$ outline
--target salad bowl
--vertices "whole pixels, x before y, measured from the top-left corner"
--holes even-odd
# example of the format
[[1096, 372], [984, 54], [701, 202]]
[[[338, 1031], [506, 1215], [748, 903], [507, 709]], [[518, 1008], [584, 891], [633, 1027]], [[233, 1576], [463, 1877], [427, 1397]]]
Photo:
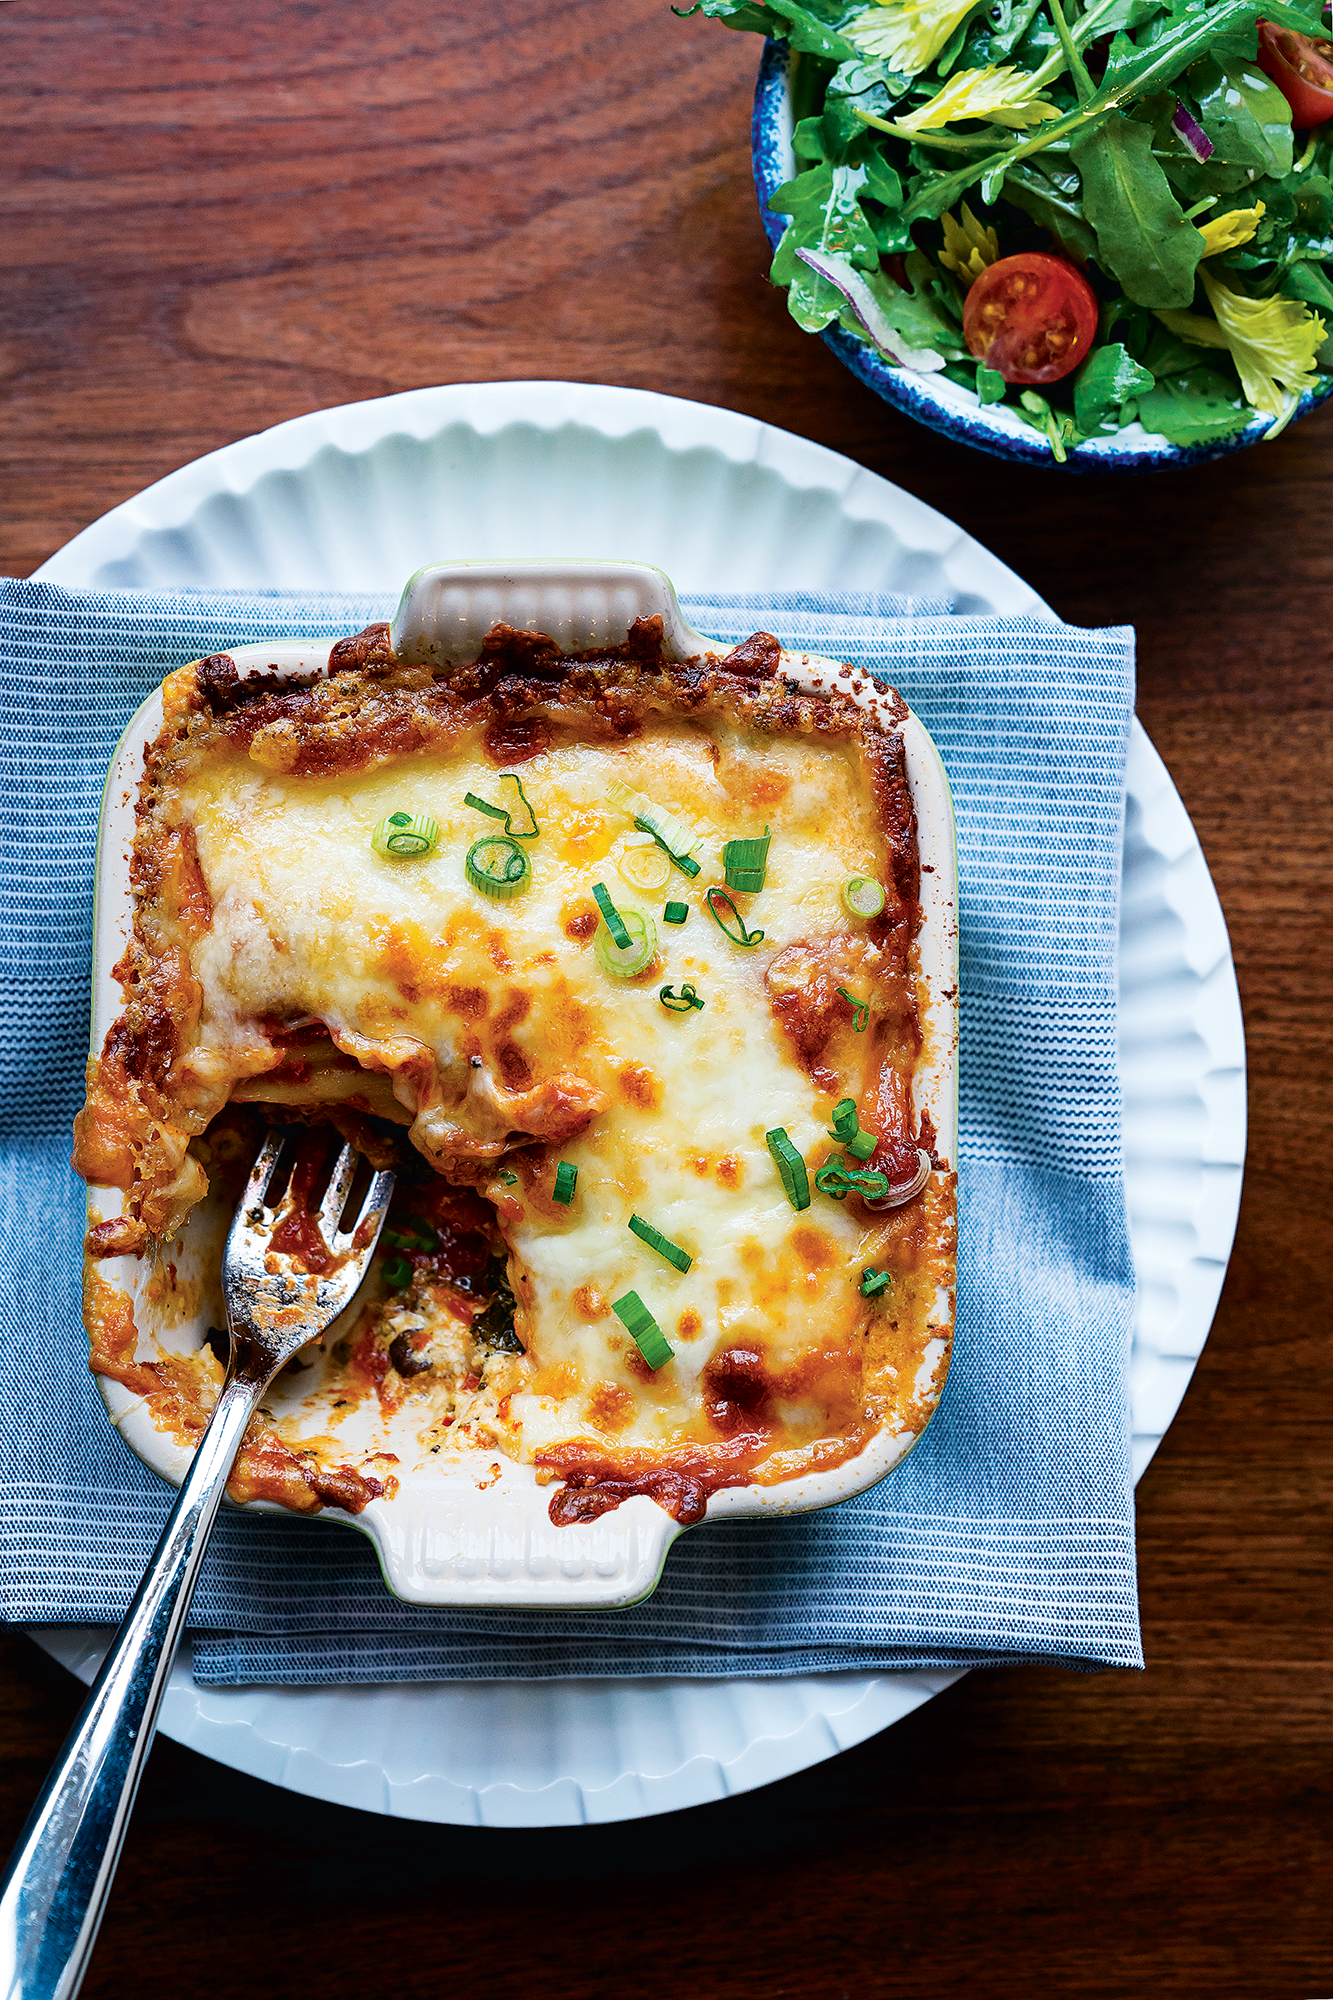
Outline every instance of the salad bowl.
[[[932, 430], [997, 457], [1040, 467], [1057, 463], [1046, 438], [1003, 403], [982, 405], [976, 391], [937, 373], [924, 373], [892, 365], [875, 346], [833, 323], [820, 336], [840, 361], [871, 390]], [[753, 174], [764, 228], [774, 252], [783, 238], [787, 217], [770, 209], [770, 198], [801, 169], [793, 148], [793, 83], [796, 66], [811, 59], [794, 53], [786, 39], [765, 41], [754, 97], [751, 133]], [[1190, 444], [1176, 444], [1134, 422], [1113, 435], [1089, 439], [1069, 448], [1062, 468], [1077, 473], [1140, 472], [1205, 463], [1264, 440], [1272, 419], [1258, 414], [1247, 426], [1226, 436]], [[1291, 421], [1307, 415], [1333, 396], [1333, 374], [1321, 373], [1300, 397]]]

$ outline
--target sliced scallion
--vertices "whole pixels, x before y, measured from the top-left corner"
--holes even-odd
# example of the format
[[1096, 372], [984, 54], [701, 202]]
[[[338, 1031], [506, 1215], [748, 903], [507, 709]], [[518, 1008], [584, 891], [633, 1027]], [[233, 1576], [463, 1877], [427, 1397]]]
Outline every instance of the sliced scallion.
[[553, 1200], [563, 1205], [568, 1205], [572, 1202], [576, 1189], [578, 1174], [578, 1168], [571, 1163], [562, 1161], [557, 1165], [553, 1190]]
[[673, 1357], [673, 1352], [661, 1329], [636, 1292], [631, 1291], [612, 1303], [612, 1309], [630, 1334], [644, 1360], [655, 1371]]
[[620, 781], [613, 781], [607, 788], [608, 799], [630, 815], [636, 828], [649, 834], [675, 865], [690, 876], [698, 876], [700, 866], [692, 857], [692, 850], [699, 845], [700, 836], [679, 819], [661, 807], [648, 795], [634, 790]]
[[744, 893], [755, 894], [762, 890], [764, 886], [771, 835], [767, 826], [762, 836], [730, 840], [723, 846], [722, 857], [727, 887]]
[[622, 949], [628, 949], [630, 944], [629, 933], [604, 884], [600, 882], [594, 885], [592, 893], [614, 943]]
[[387, 858], [419, 857], [431, 853], [438, 843], [440, 830], [437, 821], [428, 814], [412, 815], [400, 809], [380, 820], [372, 834], [372, 845], [376, 852]]
[[765, 1132], [765, 1139], [778, 1170], [786, 1194], [794, 1209], [800, 1212], [811, 1206], [809, 1178], [804, 1160], [783, 1127], [778, 1127]]
[[495, 834], [482, 837], [470, 847], [465, 858], [465, 874], [469, 884], [492, 900], [508, 901], [526, 887], [531, 877], [531, 865], [527, 855], [510, 836]]
[[651, 964], [657, 952], [657, 931], [655, 921], [636, 910], [626, 910], [615, 915], [626, 940], [624, 947], [615, 941], [609, 925], [600, 925], [594, 937], [594, 953], [603, 970], [614, 977], [625, 979], [633, 978]]
[[664, 921], [674, 925], [682, 925], [687, 921], [689, 914], [689, 905], [683, 902], [672, 900], [665, 905], [663, 913]]
[[867, 920], [878, 914], [884, 908], [885, 894], [880, 882], [862, 875], [853, 875], [843, 883], [841, 894], [844, 905], [852, 916]]
[[702, 1010], [705, 1005], [704, 1000], [698, 996], [692, 982], [685, 982], [678, 997], [674, 992], [673, 987], [669, 984], [663, 986], [659, 992], [660, 1003], [669, 1011], [684, 1014], [697, 1009]]
[[381, 1245], [390, 1249], [415, 1251], [430, 1254], [440, 1249], [440, 1238], [433, 1226], [422, 1218], [409, 1215], [396, 1218], [393, 1225], [384, 1229], [380, 1239]]
[[628, 1227], [639, 1239], [656, 1251], [679, 1271], [685, 1273], [691, 1268], [693, 1260], [690, 1255], [644, 1219], [636, 1214], [632, 1214], [629, 1220]]
[[501, 787], [512, 786], [513, 793], [509, 807], [493, 805], [470, 791], [465, 794], [465, 803], [473, 809], [495, 819], [503, 820], [505, 835], [520, 839], [534, 839], [541, 833], [533, 809], [524, 792], [521, 781], [515, 773], [502, 773], [500, 780]]
[[859, 1126], [858, 1112], [855, 1100], [851, 1098], [844, 1098], [835, 1106], [830, 1136], [845, 1144], [855, 1137]]
[[869, 1004], [860, 1000], [844, 987], [840, 986], [836, 989], [838, 995], [846, 1002], [853, 1012], [853, 1027], [855, 1032], [863, 1032], [867, 1027], [869, 1015]]
[[522, 783], [516, 773], [507, 772], [501, 774], [500, 783], [501, 789], [512, 788], [510, 803], [511, 820], [506, 830], [511, 836], [523, 839], [537, 838], [540, 833], [540, 826], [536, 820], [534, 811], [524, 792]]
[[850, 1193], [858, 1193], [868, 1200], [880, 1199], [888, 1192], [889, 1182], [883, 1173], [867, 1169], [848, 1167], [840, 1163], [829, 1162], [815, 1174], [815, 1187], [837, 1201], [845, 1200]]
[[861, 1131], [855, 1099], [847, 1098], [839, 1101], [834, 1111], [830, 1135], [841, 1142], [852, 1156], [862, 1161], [873, 1153], [878, 1142], [875, 1134]]
[[619, 873], [634, 887], [646, 893], [662, 889], [670, 879], [671, 863], [665, 852], [655, 845], [645, 847], [632, 847], [624, 850], [618, 860]]
[[[762, 929], [747, 930], [745, 922], [732, 898], [725, 889], [715, 886], [708, 890], [705, 900], [710, 913], [721, 930], [732, 942], [745, 947], [752, 947], [763, 941], [765, 933]], [[725, 903], [738, 929], [733, 930], [718, 912], [717, 903]]]
[[891, 1272], [877, 1270], [872, 1267], [864, 1270], [859, 1285], [859, 1292], [866, 1297], [876, 1297], [886, 1289], [892, 1282]]
[[395, 1255], [386, 1259], [381, 1268], [382, 1281], [389, 1289], [398, 1290], [404, 1289], [411, 1284], [413, 1275], [412, 1265], [403, 1255]]

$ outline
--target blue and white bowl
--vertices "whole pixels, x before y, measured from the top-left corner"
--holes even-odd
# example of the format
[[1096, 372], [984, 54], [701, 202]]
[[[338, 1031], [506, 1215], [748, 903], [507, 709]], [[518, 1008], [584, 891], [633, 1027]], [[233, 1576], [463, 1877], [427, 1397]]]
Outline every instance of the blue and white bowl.
[[[867, 387], [935, 431], [998, 457], [1048, 467], [1057, 464], [1046, 441], [1004, 405], [981, 405], [974, 392], [937, 374], [923, 374], [891, 366], [875, 348], [832, 325], [820, 336], [838, 357]], [[782, 237], [786, 221], [768, 208], [769, 197], [798, 171], [792, 145], [793, 117], [790, 89], [791, 52], [786, 41], [766, 41], [757, 81], [752, 120], [753, 171], [764, 227], [774, 249]], [[1207, 462], [1261, 441], [1271, 419], [1259, 415], [1245, 428], [1221, 440], [1177, 446], [1135, 422], [1113, 436], [1089, 440], [1069, 452], [1065, 469], [1076, 473], [1135, 472]], [[1333, 396], [1333, 375], [1320, 375], [1317, 388], [1302, 393], [1293, 422]]]

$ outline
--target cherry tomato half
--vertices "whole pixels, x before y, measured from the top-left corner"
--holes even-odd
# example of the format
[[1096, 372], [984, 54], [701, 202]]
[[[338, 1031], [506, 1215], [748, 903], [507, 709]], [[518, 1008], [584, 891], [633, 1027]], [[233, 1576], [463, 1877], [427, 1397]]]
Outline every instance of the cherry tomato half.
[[969, 351], [1012, 384], [1048, 384], [1063, 378], [1081, 364], [1090, 351], [1098, 324], [1098, 304], [1090, 285], [1074, 265], [1052, 254], [1033, 252], [1005, 257], [990, 265], [970, 286], [964, 307], [963, 330]]
[[1284, 94], [1291, 108], [1293, 126], [1301, 130], [1316, 126], [1333, 116], [1333, 62], [1330, 58], [1330, 45], [1262, 20], [1259, 25], [1258, 61], [1261, 68]]

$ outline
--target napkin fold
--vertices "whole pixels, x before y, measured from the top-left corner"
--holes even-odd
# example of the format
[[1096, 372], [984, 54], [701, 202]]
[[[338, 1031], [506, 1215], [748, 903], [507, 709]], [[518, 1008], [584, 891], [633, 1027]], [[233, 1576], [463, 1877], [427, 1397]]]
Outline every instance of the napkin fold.
[[[961, 1191], [957, 1344], [947, 1390], [925, 1440], [874, 1491], [829, 1510], [782, 1521], [706, 1523], [677, 1542], [656, 1595], [631, 1611], [604, 1614], [420, 1611], [388, 1597], [368, 1541], [342, 1524], [228, 1512], [220, 1518], [192, 1609], [196, 1678], [222, 1683], [683, 1674], [718, 1676], [1056, 1660], [1072, 1666], [1140, 1665], [1126, 1377], [1134, 1297], [1121, 1174], [1116, 1038], [1116, 954], [1126, 751], [1133, 700], [1133, 632], [1079, 630], [1041, 619], [979, 620], [894, 597], [790, 594], [682, 600], [698, 629], [729, 643], [763, 626], [792, 647], [831, 653], [894, 683], [934, 734], [954, 788], [961, 882]], [[6, 580], [0, 586], [0, 1216], [8, 1280], [0, 1300], [0, 1617], [25, 1622], [107, 1621], [119, 1617], [154, 1546], [171, 1494], [119, 1441], [88, 1373], [79, 1301], [82, 1189], [66, 1165], [87, 1044], [93, 850], [102, 779], [121, 728], [168, 667], [249, 638], [342, 634], [390, 613], [390, 598], [304, 592], [101, 592]]]

